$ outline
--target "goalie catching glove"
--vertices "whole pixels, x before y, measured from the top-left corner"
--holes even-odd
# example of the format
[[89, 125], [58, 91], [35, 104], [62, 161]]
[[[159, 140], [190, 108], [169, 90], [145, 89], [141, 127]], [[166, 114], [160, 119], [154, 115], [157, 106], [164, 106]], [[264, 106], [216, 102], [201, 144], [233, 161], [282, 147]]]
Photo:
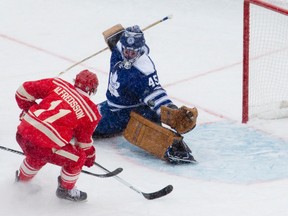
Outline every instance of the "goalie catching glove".
[[173, 106], [162, 106], [161, 109], [161, 122], [168, 125], [179, 133], [182, 134], [186, 133], [192, 130], [196, 126], [196, 122], [198, 115], [198, 111], [196, 107], [192, 108], [189, 108], [185, 106], [180, 107], [179, 109]]

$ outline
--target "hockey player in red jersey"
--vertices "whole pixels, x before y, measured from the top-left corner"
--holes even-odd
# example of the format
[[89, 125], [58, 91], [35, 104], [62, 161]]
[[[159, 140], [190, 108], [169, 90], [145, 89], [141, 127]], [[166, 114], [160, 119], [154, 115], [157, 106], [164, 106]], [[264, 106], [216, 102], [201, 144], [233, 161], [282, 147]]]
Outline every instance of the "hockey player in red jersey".
[[92, 135], [101, 117], [97, 106], [88, 98], [97, 92], [98, 80], [97, 75], [87, 70], [85, 70], [76, 75], [74, 86], [71, 84], [59, 78], [50, 78], [34, 81], [24, 82], [18, 89], [15, 96], [19, 108], [23, 110], [20, 116], [21, 122], [17, 129], [16, 139], [26, 156], [16, 173], [16, 180], [23, 182], [31, 180], [45, 164], [49, 163], [57, 165], [62, 167], [58, 181], [58, 187], [56, 193], [57, 197], [74, 201], [82, 201], [87, 199], [87, 193], [78, 190], [74, 187], [84, 165], [88, 167], [93, 166], [95, 159], [95, 149], [93, 145]]

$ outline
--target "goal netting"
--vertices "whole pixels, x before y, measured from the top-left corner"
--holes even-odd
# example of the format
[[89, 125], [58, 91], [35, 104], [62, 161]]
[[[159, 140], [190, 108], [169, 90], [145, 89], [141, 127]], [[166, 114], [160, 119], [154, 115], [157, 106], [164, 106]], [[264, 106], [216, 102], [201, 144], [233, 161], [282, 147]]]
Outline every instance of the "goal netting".
[[288, 117], [288, 0], [244, 0], [244, 18], [243, 51], [243, 99], [242, 122], [245, 123], [252, 118], [271, 119], [275, 119]]

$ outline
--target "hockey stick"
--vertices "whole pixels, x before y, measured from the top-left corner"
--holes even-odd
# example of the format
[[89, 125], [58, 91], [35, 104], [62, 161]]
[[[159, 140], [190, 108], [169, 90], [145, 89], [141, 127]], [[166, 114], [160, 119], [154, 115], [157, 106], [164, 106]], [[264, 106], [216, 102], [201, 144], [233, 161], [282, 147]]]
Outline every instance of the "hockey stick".
[[[123, 168], [119, 168], [115, 169], [116, 170], [110, 172], [106, 172], [106, 174], [98, 174], [90, 172], [85, 170], [81, 170], [81, 172], [86, 174], [101, 178], [111, 177], [115, 176], [123, 171]], [[9, 148], [2, 146], [0, 146], [0, 149], [15, 153], [20, 155], [24, 155], [24, 153], [20, 151]], [[101, 165], [95, 162], [94, 161], [94, 165], [100, 167], [98, 166], [102, 166]]]
[[[136, 188], [126, 181], [118, 176], [113, 176], [113, 177], [126, 186], [138, 193], [144, 196], [146, 199], [150, 200], [162, 197], [168, 194], [173, 191], [173, 186], [171, 185], [169, 185], [163, 188], [158, 191], [149, 193], [145, 193], [140, 190]], [[108, 173], [111, 172], [104, 167], [99, 164], [96, 163], [95, 165], [99, 167], [106, 172]]]
[[115, 170], [105, 174], [98, 174], [90, 172], [85, 170], [81, 170], [81, 172], [86, 174], [101, 178], [103, 178], [112, 177], [117, 175], [123, 171], [123, 168], [119, 168], [115, 169]]
[[[131, 189], [140, 194], [147, 199], [150, 200], [162, 197], [172, 192], [173, 188], [173, 186], [171, 185], [169, 185], [155, 192], [147, 193], [143, 192], [132, 185], [126, 181], [116, 175], [123, 171], [123, 169], [122, 168], [118, 168], [113, 171], [112, 172], [107, 169], [98, 163], [94, 161], [94, 165], [97, 166], [106, 172], [106, 174], [98, 174], [92, 173], [88, 171], [82, 170], [81, 172], [86, 174], [102, 178], [109, 177], [113, 177], [117, 179], [120, 182]], [[9, 148], [8, 147], [0, 146], [0, 149], [15, 153], [20, 155], [24, 155], [24, 153], [20, 151]]]
[[[80, 64], [97, 55], [109, 49], [109, 47], [106, 47], [97, 52], [85, 58], [78, 62], [77, 62], [66, 69], [58, 74], [58, 76], [62, 75], [63, 74], [71, 69], [76, 66]], [[165, 17], [160, 20], [157, 21], [153, 23], [142, 29], [142, 31], [144, 31], [160, 23], [169, 19], [172, 19], [172, 15], [169, 15]]]

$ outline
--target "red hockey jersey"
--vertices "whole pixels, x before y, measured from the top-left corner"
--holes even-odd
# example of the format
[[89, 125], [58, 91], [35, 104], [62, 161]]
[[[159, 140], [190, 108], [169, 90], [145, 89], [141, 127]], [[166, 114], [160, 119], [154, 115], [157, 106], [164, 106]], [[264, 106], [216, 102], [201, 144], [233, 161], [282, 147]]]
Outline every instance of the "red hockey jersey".
[[74, 86], [64, 80], [57, 78], [49, 78], [35, 81], [29, 81], [22, 84], [18, 89], [15, 96], [18, 106], [26, 112], [18, 128], [18, 133], [40, 146], [56, 149], [59, 149], [75, 138], [75, 145], [79, 145], [81, 148], [86, 149], [91, 147], [93, 142], [92, 135], [101, 117], [96, 104], [91, 101], [88, 95], [83, 92], [76, 90]]

